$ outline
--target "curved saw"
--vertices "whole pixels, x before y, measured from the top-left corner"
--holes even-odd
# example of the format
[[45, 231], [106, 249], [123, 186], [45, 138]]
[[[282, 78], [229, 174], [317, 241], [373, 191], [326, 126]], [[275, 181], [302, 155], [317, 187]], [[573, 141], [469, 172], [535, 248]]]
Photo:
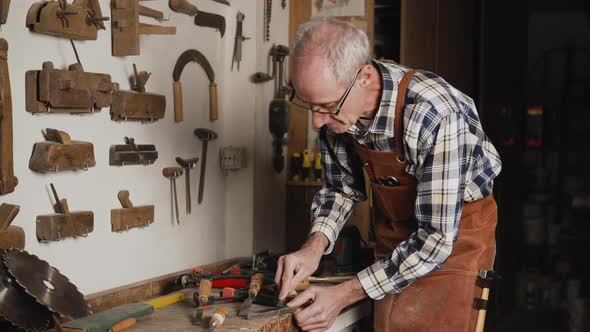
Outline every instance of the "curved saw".
[[210, 82], [209, 88], [210, 104], [210, 120], [214, 121], [218, 119], [217, 87], [215, 80], [215, 74], [209, 62], [202, 53], [194, 49], [189, 49], [180, 55], [176, 63], [173, 73], [174, 108], [175, 110], [175, 122], [179, 122], [183, 121], [182, 86], [180, 82], [180, 78], [183, 71], [187, 64], [191, 62], [196, 62], [203, 68]]
[[23, 288], [19, 286], [8, 272], [4, 264], [0, 261], [0, 321], [4, 320], [0, 325], [0, 331], [21, 329], [20, 330], [40, 332], [49, 329], [51, 322], [51, 314], [46, 307], [38, 303], [35, 299], [25, 292]]
[[4, 262], [9, 273], [13, 276], [15, 281], [23, 288], [25, 292], [33, 297], [40, 303], [48, 307], [50, 311], [60, 314], [60, 315], [74, 319], [83, 317], [89, 315], [90, 311], [87, 303], [84, 297], [70, 281], [56, 269], [52, 267], [46, 262], [40, 259], [36, 256], [23, 251], [13, 249], [5, 251], [4, 256]]

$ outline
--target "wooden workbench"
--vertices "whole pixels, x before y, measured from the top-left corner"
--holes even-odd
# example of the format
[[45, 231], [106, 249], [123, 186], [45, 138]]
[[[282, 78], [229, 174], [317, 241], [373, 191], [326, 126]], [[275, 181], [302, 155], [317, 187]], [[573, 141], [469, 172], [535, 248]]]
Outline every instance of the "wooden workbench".
[[[186, 331], [197, 332], [206, 330], [208, 318], [216, 308], [212, 305], [204, 314], [205, 326], [199, 326], [192, 325], [191, 318], [195, 308], [191, 295], [181, 302], [158, 309], [155, 313], [145, 318], [140, 319], [136, 325], [125, 331], [130, 332], [182, 332]], [[292, 332], [299, 331], [292, 322], [292, 315], [290, 314], [272, 318], [255, 320], [247, 320], [236, 316], [241, 303], [230, 303], [222, 305], [228, 308], [228, 317], [223, 325], [215, 331], [269, 332], [271, 331]], [[258, 310], [268, 308], [258, 305], [253, 305], [251, 310]]]
[[[208, 319], [216, 308], [212, 306], [204, 313], [205, 326], [198, 326], [192, 325], [191, 320], [192, 315], [195, 309], [192, 299], [192, 295], [189, 295], [181, 302], [158, 309], [155, 313], [150, 316], [140, 319], [135, 326], [129, 328], [126, 332], [193, 332], [206, 331]], [[295, 332], [300, 331], [294, 323], [291, 314], [287, 314], [277, 317], [254, 320], [248, 320], [236, 316], [241, 303], [222, 304], [228, 309], [228, 317], [223, 325], [215, 331], [228, 331], [253, 332]], [[370, 315], [371, 306], [369, 300], [360, 303], [347, 309], [340, 314], [330, 331], [339, 331], [353, 324], [357, 321]], [[269, 308], [255, 304], [251, 307], [253, 311]]]

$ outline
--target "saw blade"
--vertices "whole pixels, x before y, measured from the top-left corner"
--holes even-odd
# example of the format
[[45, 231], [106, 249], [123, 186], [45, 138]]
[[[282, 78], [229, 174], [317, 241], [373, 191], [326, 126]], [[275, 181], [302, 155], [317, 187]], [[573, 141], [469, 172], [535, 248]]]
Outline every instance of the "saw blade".
[[51, 326], [51, 314], [47, 308], [39, 303], [19, 286], [8, 272], [3, 262], [0, 262], [0, 315], [5, 321], [0, 324], [0, 331], [10, 330], [9, 331], [21, 329], [27, 331], [33, 331], [37, 332], [46, 331]]
[[51, 311], [70, 318], [75, 319], [89, 315], [90, 311], [87, 303], [84, 297], [70, 281], [56, 269], [52, 267], [46, 262], [40, 259], [36, 256], [20, 250], [11, 249], [6, 251], [4, 255], [4, 260], [8, 271], [19, 285], [23, 287], [26, 292], [35, 298], [38, 302], [47, 306]]

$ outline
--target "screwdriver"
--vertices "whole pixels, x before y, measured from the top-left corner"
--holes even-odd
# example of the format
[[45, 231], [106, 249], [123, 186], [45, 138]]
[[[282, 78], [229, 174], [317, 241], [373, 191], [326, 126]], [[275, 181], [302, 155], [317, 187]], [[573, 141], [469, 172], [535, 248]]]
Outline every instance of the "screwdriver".
[[227, 314], [227, 310], [223, 307], [219, 307], [214, 313], [211, 317], [210, 321], [209, 322], [209, 328], [205, 331], [210, 332], [215, 331], [217, 327], [221, 326], [224, 322], [226, 318]]

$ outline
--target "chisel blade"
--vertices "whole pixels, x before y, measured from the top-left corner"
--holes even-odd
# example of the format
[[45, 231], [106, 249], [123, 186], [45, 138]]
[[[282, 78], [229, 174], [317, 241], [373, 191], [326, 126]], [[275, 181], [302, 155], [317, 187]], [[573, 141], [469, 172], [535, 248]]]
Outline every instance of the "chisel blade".
[[242, 317], [246, 317], [249, 313], [254, 299], [251, 297], [250, 297], [244, 301], [241, 305], [239, 309], [238, 316]]

